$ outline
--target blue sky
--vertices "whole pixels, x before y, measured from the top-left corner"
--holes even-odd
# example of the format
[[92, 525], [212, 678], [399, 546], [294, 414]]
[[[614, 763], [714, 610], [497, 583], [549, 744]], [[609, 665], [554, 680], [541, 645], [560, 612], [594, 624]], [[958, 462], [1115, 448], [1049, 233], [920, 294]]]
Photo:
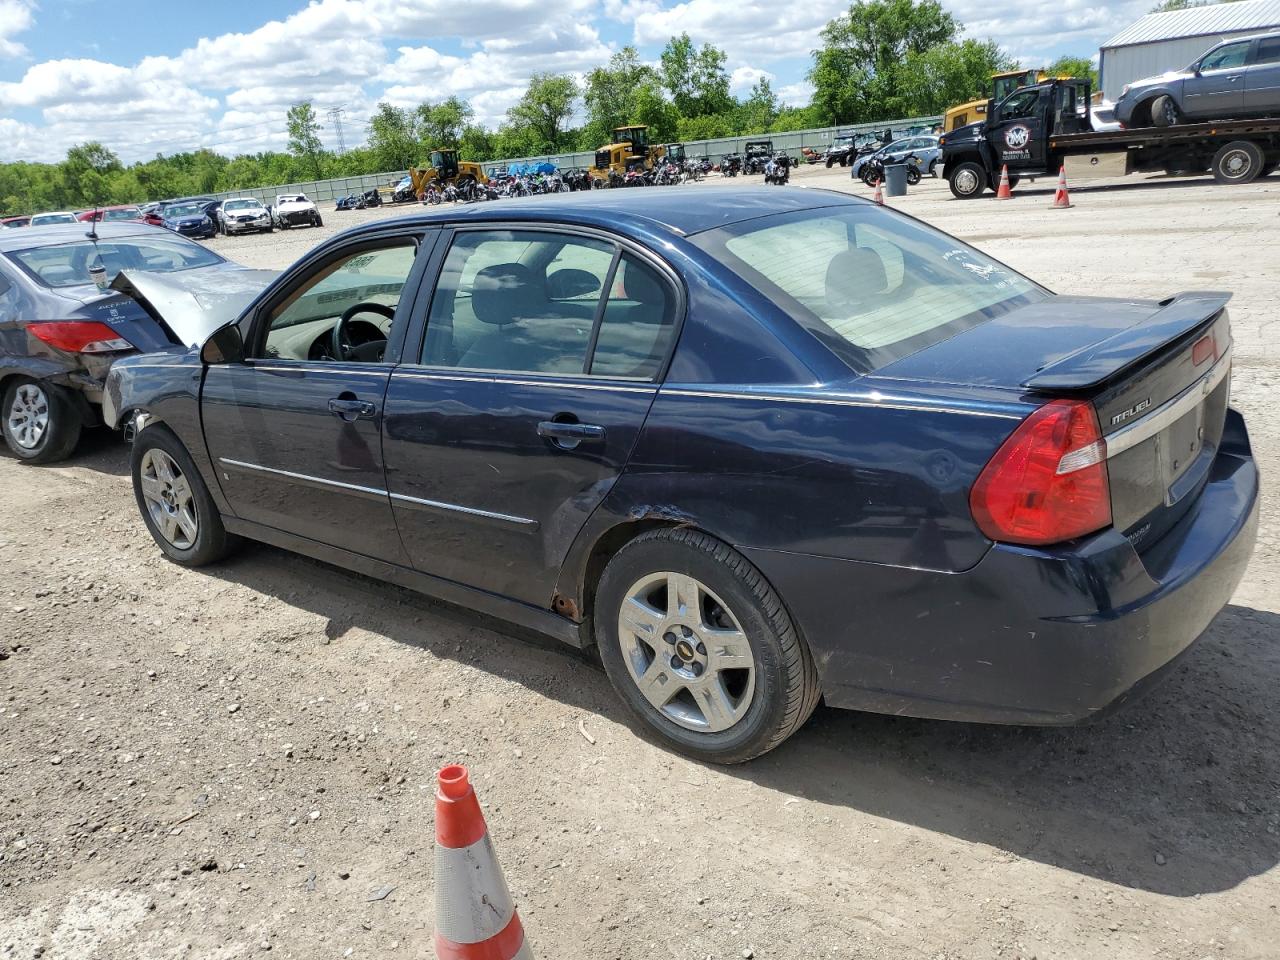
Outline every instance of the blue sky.
[[[496, 125], [534, 71], [584, 73], [626, 43], [637, 44], [643, 57], [655, 60], [667, 38], [682, 31], [726, 49], [736, 93], [743, 93], [763, 74], [788, 103], [807, 103], [809, 90], [804, 78], [823, 23], [848, 8], [847, 0], [492, 0], [464, 4], [447, 0], [0, 0], [0, 160], [51, 160], [79, 141], [100, 139], [127, 160], [205, 146], [230, 154], [282, 147], [288, 104], [310, 97], [321, 114], [333, 106], [344, 106], [346, 144], [362, 142], [364, 121], [380, 99], [406, 105], [455, 93], [471, 101], [483, 123]], [[1100, 42], [1149, 10], [1151, 0], [1100, 5], [1086, 0], [995, 7], [979, 0], [942, 0], [975, 38], [992, 37], [1030, 66], [1064, 53], [1094, 55]], [[336, 133], [329, 124], [322, 135], [333, 145]]]

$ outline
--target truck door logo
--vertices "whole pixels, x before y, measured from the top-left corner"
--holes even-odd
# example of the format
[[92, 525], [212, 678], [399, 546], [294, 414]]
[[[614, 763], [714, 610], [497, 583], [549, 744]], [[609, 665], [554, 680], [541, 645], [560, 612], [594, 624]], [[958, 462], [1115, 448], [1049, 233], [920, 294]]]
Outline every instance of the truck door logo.
[[1031, 138], [1031, 132], [1030, 128], [1024, 125], [1016, 125], [1007, 129], [1005, 133], [1005, 140], [1007, 147], [1011, 150], [1021, 150], [1026, 148]]

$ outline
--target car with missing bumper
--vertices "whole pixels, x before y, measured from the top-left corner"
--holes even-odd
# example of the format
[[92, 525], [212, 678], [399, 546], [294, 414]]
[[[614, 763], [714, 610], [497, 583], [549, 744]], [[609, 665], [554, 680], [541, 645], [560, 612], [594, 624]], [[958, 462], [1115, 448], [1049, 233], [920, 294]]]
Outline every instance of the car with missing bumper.
[[276, 274], [244, 268], [168, 231], [138, 223], [98, 223], [91, 238], [86, 224], [0, 233], [0, 421], [4, 441], [12, 456], [44, 464], [70, 456], [84, 428], [99, 425], [103, 382], [111, 365], [123, 356], [201, 342], [221, 320], [231, 318]]
[[317, 206], [303, 194], [278, 195], [272, 211], [276, 226], [282, 229], [298, 226], [311, 226], [318, 227], [324, 225]]
[[742, 762], [777, 746], [802, 725], [820, 699], [835, 707], [968, 721], [1063, 725], [1092, 718], [1151, 682], [1192, 645], [1231, 596], [1249, 558], [1258, 524], [1258, 475], [1243, 417], [1229, 406], [1232, 340], [1224, 293], [1185, 293], [1157, 302], [1057, 295], [955, 239], [897, 212], [841, 193], [728, 189], [702, 199], [650, 190], [584, 193], [441, 211], [368, 224], [325, 241], [198, 349], [125, 359], [111, 368], [105, 406], [108, 422], [135, 431], [131, 473], [142, 518], [161, 551], [184, 566], [217, 562], [244, 537], [287, 548], [530, 627], [598, 654], [623, 701], [652, 733], [688, 755], [716, 762]]

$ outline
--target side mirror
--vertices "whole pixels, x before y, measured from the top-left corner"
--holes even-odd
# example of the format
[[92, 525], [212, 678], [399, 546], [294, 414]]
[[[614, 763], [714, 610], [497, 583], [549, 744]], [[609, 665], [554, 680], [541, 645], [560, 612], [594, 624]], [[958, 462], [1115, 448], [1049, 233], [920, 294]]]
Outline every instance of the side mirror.
[[200, 354], [202, 363], [209, 365], [223, 364], [237, 362], [243, 359], [243, 340], [238, 325], [233, 323], [218, 329], [203, 344]]

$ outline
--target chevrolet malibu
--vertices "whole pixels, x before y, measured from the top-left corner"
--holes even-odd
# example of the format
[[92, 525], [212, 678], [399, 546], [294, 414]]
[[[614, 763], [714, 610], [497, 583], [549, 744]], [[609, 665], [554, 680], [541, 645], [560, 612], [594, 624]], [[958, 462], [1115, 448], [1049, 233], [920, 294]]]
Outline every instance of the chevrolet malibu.
[[1059, 296], [958, 241], [899, 213], [838, 193], [736, 189], [696, 198], [659, 191], [600, 192], [471, 207], [372, 223], [325, 241], [201, 347], [119, 360], [107, 381], [107, 418], [133, 432], [132, 479], [143, 522], [166, 556], [189, 567], [220, 560], [244, 538], [268, 542], [518, 623], [597, 653], [621, 698], [643, 725], [675, 749], [712, 762], [741, 762], [776, 747], [803, 724], [817, 704], [953, 720], [1062, 725], [1094, 717], [1164, 672], [1209, 625], [1241, 579], [1258, 526], [1258, 476], [1242, 416], [1228, 406], [1232, 341], [1224, 293], [1186, 293], [1157, 302]]

